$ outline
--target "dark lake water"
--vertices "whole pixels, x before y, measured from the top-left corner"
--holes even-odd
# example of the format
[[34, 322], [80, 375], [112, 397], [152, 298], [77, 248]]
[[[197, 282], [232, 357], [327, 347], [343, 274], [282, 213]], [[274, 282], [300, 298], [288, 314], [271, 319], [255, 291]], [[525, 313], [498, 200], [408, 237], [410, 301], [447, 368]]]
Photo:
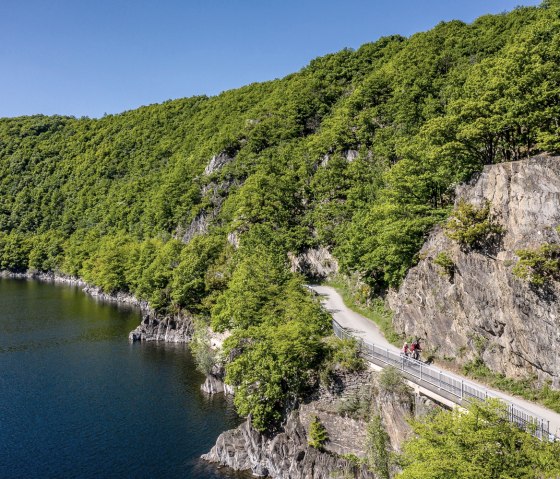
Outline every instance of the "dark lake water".
[[128, 344], [128, 333], [139, 324], [140, 316], [137, 310], [97, 302], [76, 288], [29, 281], [0, 279], [0, 478], [207, 478], [246, 477], [207, 464], [197, 458], [212, 446], [220, 432], [239, 423], [232, 406], [222, 395], [208, 397], [199, 390], [204, 377], [196, 371], [187, 347], [164, 344]]

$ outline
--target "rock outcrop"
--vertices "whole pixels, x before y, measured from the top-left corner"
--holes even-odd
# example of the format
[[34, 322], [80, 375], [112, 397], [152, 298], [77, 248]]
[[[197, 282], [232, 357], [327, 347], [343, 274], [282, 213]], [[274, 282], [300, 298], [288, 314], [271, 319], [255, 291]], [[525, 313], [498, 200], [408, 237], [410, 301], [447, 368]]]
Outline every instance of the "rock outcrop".
[[[554, 387], [560, 388], [560, 286], [553, 282], [544, 287], [536, 287], [512, 274], [512, 268], [517, 260], [516, 251], [520, 249], [535, 248], [546, 242], [560, 242], [556, 228], [560, 223], [560, 157], [538, 157], [528, 160], [487, 166], [474, 181], [457, 189], [457, 198], [480, 207], [489, 201], [491, 212], [504, 229], [500, 244], [492, 251], [466, 251], [446, 236], [441, 228], [434, 230], [420, 253], [421, 260], [418, 265], [410, 270], [398, 292], [389, 296], [389, 304], [394, 312], [394, 327], [407, 335], [425, 338], [425, 346], [434, 351], [437, 356], [453, 359], [460, 365], [479, 356], [490, 369], [512, 377], [521, 378], [535, 375], [542, 381], [552, 381]], [[443, 251], [453, 261], [453, 275], [447, 274], [432, 260]]]
[[342, 477], [346, 474], [363, 479], [375, 479], [364, 467], [357, 467], [347, 460], [312, 448], [307, 445], [307, 433], [300, 420], [297, 412], [292, 412], [289, 416], [282, 433], [270, 438], [261, 434], [252, 427], [250, 421], [246, 421], [239, 427], [221, 434], [218, 439], [216, 444], [208, 454], [201, 456], [206, 460], [226, 465], [236, 470], [247, 470], [258, 476], [269, 476], [275, 479], [309, 479], [330, 479], [335, 471]]
[[213, 394], [222, 393], [232, 395], [234, 394], [234, 388], [231, 386], [225, 383], [225, 368], [223, 364], [218, 364], [213, 367], [211, 373], [207, 374], [205, 382], [201, 386], [202, 391], [208, 394]]
[[309, 278], [317, 280], [323, 280], [334, 275], [338, 272], [338, 262], [324, 246], [316, 249], [309, 249], [298, 255], [291, 253], [288, 254], [292, 272], [300, 273]]
[[[363, 402], [360, 411], [354, 410], [358, 401], [367, 401], [365, 409], [380, 415], [390, 438], [392, 448], [396, 451], [411, 432], [406, 420], [418, 411], [425, 411], [433, 407], [433, 403], [428, 404], [407, 390], [386, 391], [379, 387], [378, 374], [367, 371], [363, 373], [347, 374], [337, 373], [329, 388], [322, 387], [316, 394], [289, 414], [281, 432], [271, 437], [261, 434], [252, 427], [249, 419], [239, 427], [221, 434], [212, 450], [202, 458], [239, 470], [250, 470], [254, 475], [269, 476], [274, 479], [322, 479], [332, 478], [335, 471], [342, 477], [375, 478], [366, 468], [345, 459], [343, 455], [351, 455], [364, 458], [366, 454], [366, 438], [367, 424], [364, 417]], [[308, 435], [310, 423], [316, 416], [327, 431], [329, 439], [322, 452], [308, 445]]]
[[128, 335], [131, 342], [138, 341], [162, 341], [176, 343], [184, 343], [190, 341], [194, 332], [194, 326], [192, 318], [186, 315], [181, 314], [164, 316], [160, 316], [150, 311], [143, 313], [143, 318], [140, 325]]
[[226, 153], [227, 152], [222, 152], [217, 155], [213, 156], [205, 168], [204, 175], [208, 176], [220, 170], [229, 163], [235, 159], [231, 156]]

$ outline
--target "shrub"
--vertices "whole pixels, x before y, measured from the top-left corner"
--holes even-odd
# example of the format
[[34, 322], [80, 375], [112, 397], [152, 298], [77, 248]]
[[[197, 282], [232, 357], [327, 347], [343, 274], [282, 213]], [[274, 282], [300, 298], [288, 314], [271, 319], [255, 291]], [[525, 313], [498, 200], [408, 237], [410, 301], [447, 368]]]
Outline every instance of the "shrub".
[[326, 429], [320, 421], [317, 416], [314, 416], [310, 424], [308, 441], [308, 445], [319, 450], [322, 450], [324, 445], [329, 439]]
[[389, 479], [391, 466], [390, 442], [388, 434], [383, 425], [380, 415], [375, 415], [368, 424], [366, 434], [366, 442], [367, 460], [368, 468], [375, 473], [376, 477], [380, 479]]
[[476, 249], [480, 249], [490, 243], [503, 233], [503, 229], [494, 219], [490, 213], [490, 203], [486, 202], [480, 209], [462, 200], [460, 200], [456, 208], [444, 227], [446, 235], [450, 238], [458, 242], [461, 246]]
[[446, 252], [441, 252], [436, 255], [433, 261], [436, 265], [443, 269], [442, 273], [452, 277], [455, 269], [455, 265], [452, 260]]
[[366, 362], [361, 356], [359, 346], [356, 340], [352, 338], [341, 340], [334, 336], [331, 336], [325, 339], [326, 349], [325, 347], [326, 354], [319, 373], [320, 382], [327, 387], [331, 384], [335, 371], [341, 371], [352, 372], [361, 371], [366, 368]]
[[359, 345], [356, 339], [350, 338], [341, 340], [333, 336], [326, 339], [328, 350], [328, 363], [334, 367], [346, 371], [353, 372], [365, 370], [366, 364], [363, 358], [361, 357]]
[[402, 479], [449, 478], [463, 479], [478, 478], [496, 479], [503, 478], [556, 478], [560, 472], [560, 443], [542, 441], [521, 429], [515, 424], [507, 420], [507, 406], [496, 399], [485, 402], [475, 401], [468, 406], [468, 414], [458, 409], [450, 411], [442, 410], [433, 416], [428, 416], [411, 422], [414, 435], [404, 444], [400, 462], [403, 468], [397, 478]]
[[538, 249], [527, 249], [517, 250], [516, 254], [520, 259], [514, 267], [512, 273], [516, 276], [527, 281], [532, 285], [541, 286], [551, 280], [557, 281], [560, 280], [560, 245], [551, 243], [541, 245]]
[[212, 370], [216, 363], [216, 352], [211, 348], [209, 335], [207, 325], [201, 320], [197, 320], [195, 323], [195, 332], [189, 345], [191, 352], [193, 355], [197, 370], [203, 374], [208, 375], [212, 372]]
[[405, 382], [399, 370], [391, 366], [389, 366], [382, 370], [379, 377], [379, 385], [382, 391], [396, 393], [404, 393], [408, 392], [408, 387]]

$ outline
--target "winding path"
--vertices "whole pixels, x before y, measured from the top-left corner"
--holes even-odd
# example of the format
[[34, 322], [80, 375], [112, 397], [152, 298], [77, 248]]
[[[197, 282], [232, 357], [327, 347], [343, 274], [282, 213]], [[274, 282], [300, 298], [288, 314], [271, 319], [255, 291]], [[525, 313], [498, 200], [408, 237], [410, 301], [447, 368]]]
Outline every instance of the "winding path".
[[[400, 349], [387, 341], [376, 324], [367, 318], [351, 310], [345, 305], [343, 300], [339, 293], [332, 287], [320, 285], [310, 285], [310, 289], [314, 291], [322, 297], [322, 303], [325, 308], [333, 317], [333, 319], [350, 332], [354, 336], [396, 353], [400, 353]], [[509, 395], [472, 380], [468, 379], [469, 382], [477, 385], [482, 389], [486, 390], [494, 396], [519, 406], [548, 421], [549, 421], [549, 432], [560, 438], [560, 414], [539, 405], [514, 396]], [[466, 379], [457, 374], [439, 367], [439, 369], [448, 375], [455, 378], [460, 381]]]

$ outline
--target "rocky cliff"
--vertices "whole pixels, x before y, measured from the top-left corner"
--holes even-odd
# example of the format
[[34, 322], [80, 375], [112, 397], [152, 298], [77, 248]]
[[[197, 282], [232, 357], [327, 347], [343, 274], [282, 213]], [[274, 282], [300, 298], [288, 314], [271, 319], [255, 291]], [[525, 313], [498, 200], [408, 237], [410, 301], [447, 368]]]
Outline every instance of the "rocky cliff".
[[168, 315], [164, 316], [156, 314], [151, 311], [144, 311], [142, 320], [140, 325], [129, 334], [129, 341], [162, 341], [176, 343], [184, 343], [190, 341], [194, 332], [194, 324], [191, 317], [184, 314]]
[[[495, 251], [466, 251], [447, 237], [441, 228], [433, 231], [420, 254], [421, 259], [417, 266], [410, 270], [398, 292], [389, 296], [389, 303], [394, 312], [394, 327], [408, 335], [423, 337], [427, 348], [435, 351], [437, 356], [456, 360], [460, 365], [479, 356], [492, 370], [517, 378], [537, 375], [540, 380], [552, 381], [554, 387], [560, 387], [560, 288], [558, 284], [553, 282], [545, 287], [536, 287], [512, 274], [512, 268], [518, 259], [515, 252], [520, 249], [535, 248], [546, 242], [560, 242], [556, 228], [560, 223], [560, 157], [539, 157], [521, 161], [487, 166], [480, 175], [469, 184], [457, 188], [457, 201], [462, 200], [479, 207], [489, 202], [492, 214], [505, 230]], [[454, 264], [451, 276], [434, 263], [434, 257], [444, 251]]]
[[[269, 476], [275, 479], [328, 479], [338, 473], [340, 477], [367, 478], [375, 477], [366, 467], [348, 459], [352, 457], [365, 458], [367, 449], [366, 418], [370, 413], [379, 414], [390, 439], [392, 449], [397, 449], [411, 431], [406, 420], [416, 413], [422, 413], [433, 406], [402, 388], [394, 391], [380, 389], [377, 373], [364, 372], [355, 374], [337, 374], [329, 388], [322, 388], [311, 398], [289, 414], [281, 432], [271, 437], [265, 436], [254, 429], [249, 419], [237, 428], [221, 434], [212, 450], [202, 458], [239, 470], [249, 470], [260, 476]], [[329, 439], [322, 452], [308, 445], [308, 435], [310, 423], [316, 416], [327, 431]]]

